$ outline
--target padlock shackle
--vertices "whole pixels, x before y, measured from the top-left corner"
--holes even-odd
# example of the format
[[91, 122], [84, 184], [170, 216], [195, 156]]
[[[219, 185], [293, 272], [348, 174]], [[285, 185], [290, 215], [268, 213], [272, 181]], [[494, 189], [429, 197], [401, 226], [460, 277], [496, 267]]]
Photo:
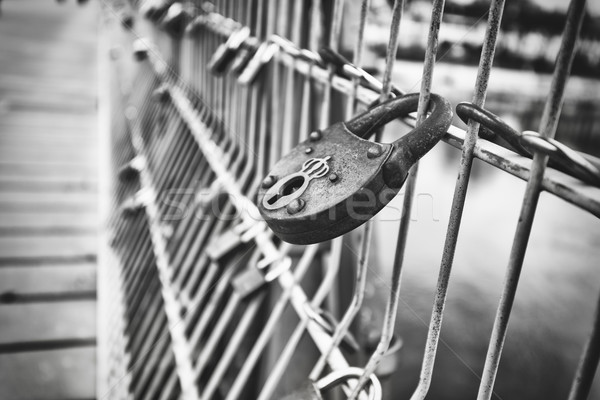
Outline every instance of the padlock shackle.
[[[444, 98], [431, 92], [428, 110], [429, 115], [419, 126], [415, 127], [412, 131], [393, 142], [394, 150], [384, 168], [384, 177], [389, 187], [399, 187], [404, 181], [410, 167], [414, 164], [435, 146], [447, 132], [452, 120], [453, 114], [451, 104]], [[395, 119], [407, 116], [409, 113], [417, 111], [419, 99], [419, 93], [413, 93], [394, 98], [378, 105], [362, 114], [345, 123], [348, 130], [360, 137], [365, 139], [370, 137], [381, 127]]]
[[[411, 93], [399, 97], [393, 98], [375, 106], [345, 123], [346, 127], [353, 133], [361, 138], [366, 139], [373, 135], [378, 129], [395, 119], [406, 117], [409, 113], [417, 111], [419, 98], [419, 93]], [[430, 98], [429, 109], [430, 115], [422, 124], [406, 135], [407, 136], [413, 135], [420, 141], [431, 142], [437, 142], [440, 131], [434, 132], [436, 128], [443, 128], [452, 118], [452, 108], [449, 102], [444, 98], [434, 93], [430, 93]], [[431, 133], [432, 135], [424, 137], [418, 132], [424, 130], [428, 131], [423, 133]], [[445, 134], [447, 129], [440, 129]]]

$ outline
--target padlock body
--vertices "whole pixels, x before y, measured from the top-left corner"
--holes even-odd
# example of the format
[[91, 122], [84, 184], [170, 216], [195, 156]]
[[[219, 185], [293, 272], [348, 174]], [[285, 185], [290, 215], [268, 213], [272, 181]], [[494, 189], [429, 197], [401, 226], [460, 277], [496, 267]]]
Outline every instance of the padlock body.
[[222, 43], [217, 49], [213, 56], [209, 62], [208, 67], [211, 72], [216, 75], [220, 75], [224, 74], [227, 68], [235, 56], [235, 51], [230, 48], [226, 43]]
[[240, 48], [237, 55], [232, 62], [231, 69], [230, 67], [231, 72], [237, 76], [241, 74], [251, 60], [253, 56], [252, 52], [245, 48]]
[[[268, 197], [273, 195], [269, 188], [262, 187], [259, 192], [258, 203], [261, 214], [274, 233], [284, 241], [295, 244], [308, 244], [320, 242], [339, 236], [359, 226], [378, 212], [392, 199], [399, 189], [388, 188], [383, 179], [382, 167], [391, 154], [393, 148], [392, 144], [380, 144], [359, 138], [347, 129], [344, 123], [340, 122], [326, 129], [317, 140], [308, 140], [301, 143], [277, 163], [270, 172], [270, 176], [278, 180], [299, 172], [306, 161], [312, 158], [328, 158], [329, 171], [327, 175], [311, 180], [301, 196], [292, 196], [303, 202], [303, 206], [299, 211], [290, 213], [289, 206], [271, 210], [264, 207], [264, 201], [277, 201]], [[283, 194], [292, 192], [294, 188], [287, 188]], [[295, 186], [301, 186], [306, 182], [295, 182]]]

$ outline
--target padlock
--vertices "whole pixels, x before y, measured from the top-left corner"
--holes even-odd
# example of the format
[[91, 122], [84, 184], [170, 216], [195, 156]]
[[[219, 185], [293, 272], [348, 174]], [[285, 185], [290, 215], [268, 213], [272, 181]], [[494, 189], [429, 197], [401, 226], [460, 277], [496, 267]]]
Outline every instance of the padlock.
[[148, 39], [144, 38], [138, 38], [133, 42], [132, 47], [132, 51], [134, 58], [138, 61], [142, 61], [146, 59], [148, 55], [149, 47], [148, 43]]
[[270, 62], [270, 61], [279, 49], [279, 45], [278, 44], [268, 41], [261, 44], [254, 55], [248, 63], [247, 66], [240, 75], [238, 79], [239, 84], [248, 85], [253, 84], [262, 69], [263, 66]]
[[238, 51], [231, 65], [230, 72], [236, 76], [239, 76], [244, 70], [247, 66], [249, 62], [253, 57], [256, 51], [255, 49], [259, 46], [258, 45], [250, 44], [248, 39], [249, 46], [245, 47], [241, 47]]
[[118, 177], [121, 182], [126, 183], [138, 178], [141, 170], [145, 168], [146, 164], [146, 160], [144, 156], [138, 155], [131, 160], [120, 168], [118, 172]]
[[169, 99], [170, 95], [170, 94], [168, 86], [169, 85], [163, 84], [154, 90], [151, 96], [153, 100], [163, 104]]
[[[362, 375], [363, 370], [356, 367], [349, 367], [344, 369], [335, 371], [315, 382], [309, 381], [303, 384], [301, 388], [293, 393], [284, 397], [280, 400], [323, 400], [322, 393], [332, 389], [339, 384], [346, 382], [350, 379], [357, 379]], [[382, 400], [382, 390], [380, 382], [375, 375], [371, 375], [368, 387], [366, 391], [369, 400]]]
[[216, 75], [220, 75], [224, 73], [229, 65], [233, 60], [242, 44], [250, 36], [250, 29], [247, 27], [243, 27], [231, 34], [227, 41], [219, 46], [209, 61], [208, 67], [211, 72]]
[[120, 207], [120, 211], [123, 217], [127, 218], [135, 216], [140, 213], [141, 210], [145, 209], [145, 207], [156, 199], [156, 193], [151, 189], [146, 187], [139, 190], [134, 194], [128, 198], [124, 200]]
[[207, 19], [205, 15], [200, 15], [192, 19], [190, 23], [186, 26], [185, 30], [185, 34], [190, 35], [196, 34], [198, 32], [204, 27]]
[[217, 261], [225, 255], [229, 253], [243, 243], [239, 234], [232, 229], [229, 229], [215, 238], [210, 241], [206, 249], [206, 253], [211, 260]]
[[312, 132], [307, 140], [298, 145], [278, 162], [263, 181], [258, 196], [258, 207], [264, 219], [276, 235], [284, 241], [295, 244], [310, 244], [333, 239], [359, 226], [379, 212], [399, 191], [408, 175], [410, 168], [436, 144], [446, 133], [452, 121], [452, 111], [450, 103], [439, 95], [431, 94], [429, 105], [430, 114], [421, 124], [406, 135], [390, 144], [381, 144], [366, 140], [375, 130], [393, 120], [418, 110], [419, 94], [407, 94], [382, 103], [347, 122], [339, 122], [322, 131]]
[[170, 0], [148, 0], [140, 6], [140, 13], [150, 20], [154, 21], [158, 21], [167, 11], [173, 2]]
[[279, 277], [284, 272], [289, 270], [292, 264], [292, 261], [290, 257], [285, 256], [285, 257], [269, 261], [267, 265], [275, 265], [269, 269], [265, 263], [256, 266], [250, 265], [243, 271], [238, 274], [232, 281], [232, 286], [236, 294], [243, 300], [248, 298], [259, 291], [262, 288]]
[[134, 25], [134, 18], [130, 11], [131, 10], [126, 10], [124, 9], [119, 11], [117, 18], [121, 23], [122, 27], [128, 30], [132, 29]]
[[180, 3], [173, 3], [168, 9], [161, 22], [162, 27], [171, 35], [177, 37], [181, 36], [184, 32], [186, 26], [189, 22], [191, 18], [191, 13]]
[[236, 225], [217, 236], [210, 241], [206, 249], [206, 253], [211, 260], [217, 261], [237, 248], [241, 245], [252, 240], [259, 234], [267, 229], [264, 223], [253, 224], [252, 226], [247, 227], [243, 224]]
[[276, 34], [272, 34], [269, 38], [270, 41], [278, 45], [281, 50], [293, 57], [300, 57], [300, 50], [293, 42], [286, 38]]
[[131, 218], [139, 214], [145, 208], [145, 204], [141, 202], [135, 196], [125, 199], [120, 206], [120, 211], [121, 215], [125, 218]]

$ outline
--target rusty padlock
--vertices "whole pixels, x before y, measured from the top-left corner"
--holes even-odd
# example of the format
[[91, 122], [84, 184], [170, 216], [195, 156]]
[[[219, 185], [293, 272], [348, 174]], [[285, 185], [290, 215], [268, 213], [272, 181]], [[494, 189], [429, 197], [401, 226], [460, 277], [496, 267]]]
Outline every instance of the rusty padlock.
[[230, 72], [236, 76], [239, 76], [245, 69], [252, 58], [253, 58], [257, 48], [258, 48], [258, 43], [251, 39], [255, 38], [250, 38], [245, 42], [249, 45], [240, 47], [234, 59], [231, 64]]
[[180, 37], [184, 33], [186, 26], [190, 21], [192, 17], [191, 12], [193, 11], [187, 8], [181, 3], [173, 3], [167, 10], [160, 22], [162, 27], [164, 28], [166, 32], [175, 37]]
[[263, 180], [258, 197], [258, 207], [264, 219], [276, 235], [284, 241], [295, 244], [309, 244], [325, 241], [341, 235], [361, 225], [382, 209], [399, 191], [407, 177], [411, 167], [432, 148], [446, 133], [452, 121], [452, 109], [450, 103], [439, 95], [431, 94], [429, 105], [430, 114], [421, 124], [406, 135], [390, 144], [382, 144], [366, 140], [378, 128], [395, 119], [417, 110], [419, 94], [408, 94], [382, 103], [347, 122], [339, 122], [322, 131], [312, 132], [307, 140], [299, 144], [273, 167], [269, 175]]
[[243, 27], [232, 33], [226, 42], [220, 45], [209, 61], [208, 67], [211, 72], [216, 75], [222, 75], [233, 60], [244, 41], [248, 39], [250, 35], [250, 29], [247, 27]]

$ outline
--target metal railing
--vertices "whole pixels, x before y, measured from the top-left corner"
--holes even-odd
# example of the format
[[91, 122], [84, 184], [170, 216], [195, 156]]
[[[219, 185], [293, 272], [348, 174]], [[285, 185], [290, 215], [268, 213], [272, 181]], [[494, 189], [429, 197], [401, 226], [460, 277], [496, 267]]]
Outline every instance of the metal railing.
[[[341, 374], [357, 361], [343, 346], [356, 347], [349, 329], [364, 301], [372, 227], [369, 221], [362, 228], [352, 299], [338, 322], [327, 317], [327, 309], [340, 308], [335, 296], [344, 249], [341, 237], [320, 245], [294, 246], [279, 241], [268, 229], [254, 204], [259, 186], [272, 165], [315, 130], [329, 126], [336, 111], [332, 101], [344, 97], [347, 118], [376, 101], [404, 94], [391, 83], [404, 1], [394, 3], [386, 65], [381, 82], [361, 69], [364, 29], [370, 2], [363, 0], [352, 62], [326, 60], [317, 52], [325, 43], [335, 53], [339, 44], [344, 2], [254, 0], [250, 1], [180, 2], [150, 1], [103, 3], [102, 57], [114, 57], [106, 72], [111, 165], [116, 179], [112, 186], [111, 248], [101, 290], [104, 309], [100, 320], [106, 360], [100, 379], [98, 398], [269, 399], [290, 391], [286, 376], [319, 380], [326, 368]], [[424, 399], [431, 383], [455, 252], [474, 158], [528, 181], [477, 399], [491, 399], [507, 328], [540, 192], [546, 191], [600, 217], [600, 189], [547, 166], [549, 155], [534, 150], [533, 161], [478, 137], [480, 122], [470, 118], [466, 132], [453, 126], [442, 140], [462, 151], [419, 382], [411, 399]], [[367, 397], [364, 387], [376, 392], [378, 368], [394, 340], [403, 264], [418, 173], [417, 164], [410, 172], [405, 191], [390, 287], [378, 344], [358, 374], [348, 372], [343, 388], [348, 398]], [[573, 0], [569, 9], [563, 39], [538, 134], [547, 144], [554, 136], [586, 2]], [[403, 119], [409, 127], [417, 126], [426, 118], [445, 1], [434, 0], [421, 82], [418, 112]], [[505, 1], [492, 0], [472, 103], [483, 108]], [[583, 352], [569, 399], [585, 399], [590, 389], [599, 357], [600, 318], [596, 316], [593, 331]], [[138, 58], [134, 64], [128, 55], [130, 51]], [[312, 341], [307, 344], [302, 339], [306, 332]], [[218, 66], [228, 60], [229, 70]]]

